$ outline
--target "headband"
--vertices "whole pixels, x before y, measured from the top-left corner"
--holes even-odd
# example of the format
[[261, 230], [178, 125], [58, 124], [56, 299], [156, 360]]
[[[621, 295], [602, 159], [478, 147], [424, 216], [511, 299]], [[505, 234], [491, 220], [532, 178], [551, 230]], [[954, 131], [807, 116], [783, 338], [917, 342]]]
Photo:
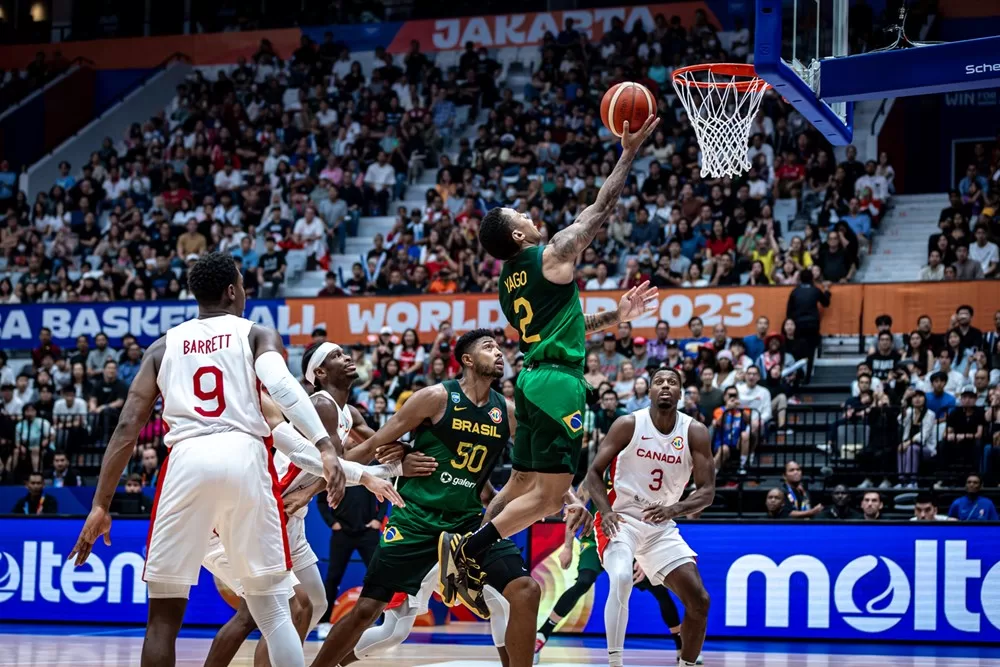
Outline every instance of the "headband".
[[339, 345], [329, 342], [323, 342], [316, 350], [310, 358], [305, 370], [304, 377], [309, 383], [315, 385], [315, 371], [333, 351], [341, 349]]

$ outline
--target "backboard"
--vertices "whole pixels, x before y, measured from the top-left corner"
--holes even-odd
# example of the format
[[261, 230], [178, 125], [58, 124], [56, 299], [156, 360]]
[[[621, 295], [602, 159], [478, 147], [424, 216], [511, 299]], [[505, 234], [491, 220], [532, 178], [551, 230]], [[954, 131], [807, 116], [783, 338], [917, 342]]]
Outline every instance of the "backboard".
[[[877, 49], [883, 44], [868, 45], [863, 53], [861, 44], [853, 44], [849, 29], [848, 0], [756, 0], [754, 66], [757, 74], [765, 80], [835, 145], [849, 145], [853, 136], [853, 103], [857, 101], [995, 87], [1000, 86], [1000, 36], [956, 42], [931, 44], [905, 44], [906, 48]], [[886, 35], [886, 42], [892, 42], [894, 36]], [[919, 26], [906, 26], [915, 32]]]

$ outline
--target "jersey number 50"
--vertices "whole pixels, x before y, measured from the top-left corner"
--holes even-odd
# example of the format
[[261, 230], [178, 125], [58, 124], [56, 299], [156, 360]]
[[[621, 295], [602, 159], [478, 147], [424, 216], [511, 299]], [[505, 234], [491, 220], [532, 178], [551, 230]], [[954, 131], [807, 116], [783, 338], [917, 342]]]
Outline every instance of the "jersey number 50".
[[[193, 393], [200, 401], [214, 403], [215, 407], [211, 409], [206, 409], [199, 406], [194, 406], [194, 411], [204, 417], [214, 418], [220, 416], [224, 411], [226, 407], [224, 392], [223, 374], [221, 370], [214, 366], [202, 366], [193, 375]], [[207, 375], [214, 377], [214, 381], [208, 381], [209, 389], [205, 388]]]
[[464, 442], [460, 442], [456, 453], [461, 460], [454, 459], [450, 461], [452, 467], [459, 470], [464, 469], [473, 474], [480, 472], [484, 464], [487, 453], [487, 447], [483, 445]]

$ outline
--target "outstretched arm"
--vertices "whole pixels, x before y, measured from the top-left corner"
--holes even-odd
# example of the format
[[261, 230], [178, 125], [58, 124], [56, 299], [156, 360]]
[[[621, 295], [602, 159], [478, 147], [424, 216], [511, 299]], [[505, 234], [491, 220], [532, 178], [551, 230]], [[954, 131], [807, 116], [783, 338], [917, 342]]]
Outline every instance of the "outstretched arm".
[[131, 384], [117, 424], [106, 449], [93, 502], [94, 507], [108, 508], [119, 481], [133, 451], [140, 432], [146, 425], [159, 393], [156, 380], [160, 362], [165, 350], [165, 336], [152, 344], [143, 357], [138, 373]]
[[649, 117], [635, 134], [631, 133], [626, 121], [621, 140], [623, 151], [615, 167], [600, 189], [595, 202], [584, 210], [571, 225], [555, 234], [543, 252], [543, 275], [553, 283], [568, 284], [573, 280], [576, 259], [593, 240], [599, 230], [611, 215], [619, 199], [633, 162], [638, 155], [641, 144], [653, 133], [660, 119]]
[[584, 481], [586, 491], [590, 494], [592, 502], [601, 515], [601, 529], [605, 536], [611, 538], [618, 532], [619, 517], [613, 510], [604, 479], [604, 475], [611, 463], [628, 445], [632, 438], [635, 426], [635, 416], [629, 415], [618, 419], [612, 425], [601, 444]]
[[109, 508], [115, 489], [132, 453], [141, 430], [146, 425], [160, 391], [156, 379], [165, 347], [165, 337], [159, 339], [151, 345], [144, 356], [139, 370], [131, 385], [117, 424], [106, 449], [102, 463], [96, 492], [93, 499], [92, 507], [79, 536], [66, 560], [74, 560], [77, 567], [87, 560], [98, 537], [103, 536], [105, 544], [110, 545], [111, 519], [109, 513]]
[[369, 437], [358, 447], [365, 451], [375, 452], [379, 449], [396, 441], [407, 433], [413, 430], [426, 420], [435, 421], [443, 416], [446, 406], [447, 392], [442, 385], [436, 385], [419, 390], [413, 394], [393, 416], [376, 432]]
[[658, 288], [649, 286], [649, 282], [645, 281], [641, 284], [632, 288], [622, 295], [617, 309], [584, 315], [586, 334], [599, 331], [622, 322], [630, 322], [648, 311], [655, 309], [658, 295]]

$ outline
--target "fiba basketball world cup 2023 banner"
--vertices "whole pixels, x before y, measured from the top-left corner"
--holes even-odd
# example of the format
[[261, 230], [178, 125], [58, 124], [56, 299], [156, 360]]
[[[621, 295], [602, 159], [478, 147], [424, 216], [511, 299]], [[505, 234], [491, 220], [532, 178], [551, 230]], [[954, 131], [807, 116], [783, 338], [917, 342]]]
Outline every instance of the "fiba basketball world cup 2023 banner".
[[[460, 294], [257, 300], [248, 301], [245, 317], [280, 332], [286, 344], [308, 345], [314, 328], [325, 327], [330, 339], [342, 344], [371, 342], [384, 326], [398, 334], [412, 327], [425, 342], [432, 340], [443, 322], [448, 321], [458, 333], [477, 328], [507, 327], [509, 337], [516, 338], [519, 333], [506, 325], [496, 294]], [[195, 301], [149, 301], [108, 303], [0, 305], [0, 340], [4, 349], [31, 349], [37, 346], [41, 329], [50, 329], [54, 343], [65, 349], [73, 349], [76, 337], [105, 333], [116, 348], [127, 333], [137, 337], [140, 345], [149, 345], [170, 328], [198, 315]], [[993, 314], [998, 305], [996, 284], [992, 281], [834, 285], [830, 307], [823, 309], [821, 324], [822, 334], [874, 334], [876, 316], [888, 313], [902, 330], [915, 325], [919, 315], [931, 315], [935, 332], [944, 330], [958, 303], [975, 307], [974, 325], [984, 330], [994, 329]], [[635, 336], [654, 337], [656, 321], [664, 320], [672, 327], [672, 337], [684, 337], [691, 317], [700, 317], [706, 327], [725, 324], [731, 337], [754, 334], [758, 317], [766, 316], [776, 332], [784, 319], [791, 286], [685, 289], [662, 289], [655, 309], [632, 323]], [[585, 313], [616, 309], [622, 291], [583, 291], [579, 296]]]

